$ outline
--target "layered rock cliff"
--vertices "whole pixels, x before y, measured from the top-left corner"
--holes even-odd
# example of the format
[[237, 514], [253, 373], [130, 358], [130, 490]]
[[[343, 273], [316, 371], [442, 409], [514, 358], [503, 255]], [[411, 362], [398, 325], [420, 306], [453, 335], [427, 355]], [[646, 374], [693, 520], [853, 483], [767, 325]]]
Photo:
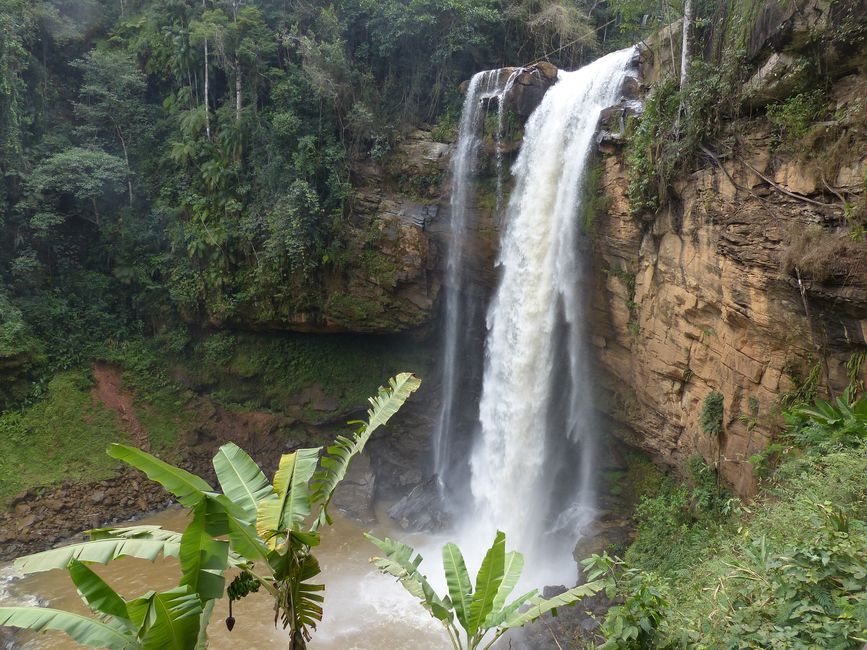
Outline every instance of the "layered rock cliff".
[[[742, 495], [755, 490], [755, 475], [749, 458], [764, 449], [781, 428], [781, 405], [799, 390], [838, 393], [850, 382], [853, 366], [867, 339], [867, 247], [851, 216], [863, 208], [867, 162], [867, 134], [864, 129], [867, 88], [863, 55], [854, 66], [840, 64], [828, 95], [833, 104], [833, 119], [813, 125], [796, 147], [781, 146], [765, 116], [740, 119], [731, 130], [737, 134], [726, 151], [705, 149], [698, 169], [677, 181], [667, 206], [657, 214], [631, 214], [627, 193], [629, 182], [623, 149], [610, 145], [602, 155], [601, 191], [608, 209], [595, 223], [594, 248], [593, 343], [614, 434], [674, 466], [699, 453]], [[780, 76], [766, 74], [770, 62], [803, 57], [804, 31], [814, 33], [817, 25], [827, 24], [829, 14], [802, 2], [799, 10], [777, 15], [764, 8], [751, 43], [757, 68], [752, 97], [780, 98]], [[707, 435], [699, 422], [705, 401], [712, 392], [723, 395], [723, 434]], [[652, 65], [645, 67], [652, 77], [658, 74]]]

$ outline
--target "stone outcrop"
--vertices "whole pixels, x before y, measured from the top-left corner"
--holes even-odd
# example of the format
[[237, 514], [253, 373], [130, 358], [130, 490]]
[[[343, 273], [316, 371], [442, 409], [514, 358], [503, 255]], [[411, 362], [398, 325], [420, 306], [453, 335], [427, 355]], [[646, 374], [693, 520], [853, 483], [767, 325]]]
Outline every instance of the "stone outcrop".
[[[335, 243], [336, 255], [305, 279], [287, 277], [285, 285], [276, 286], [270, 294], [256, 296], [226, 316], [211, 313], [206, 316], [211, 325], [218, 328], [228, 326], [242, 330], [289, 331], [319, 333], [347, 332], [394, 333], [423, 330], [429, 325], [439, 291], [439, 278], [436, 246], [425, 232], [427, 225], [436, 218], [444, 192], [443, 179], [448, 163], [448, 144], [435, 141], [429, 131], [416, 130], [401, 139], [381, 161], [367, 160], [357, 164], [352, 171], [353, 196], [346, 222], [340, 226], [341, 242]], [[203, 315], [197, 312], [184, 314], [189, 323], [200, 323]]]
[[[542, 100], [546, 91], [556, 82], [558, 74], [557, 68], [549, 62], [542, 61], [528, 67], [520, 69], [510, 90], [506, 95], [504, 99], [506, 106], [512, 108], [525, 121]], [[509, 76], [514, 72], [515, 68], [503, 68], [504, 74]]]
[[401, 141], [383, 165], [371, 161], [355, 170], [355, 193], [346, 240], [345, 263], [341, 271], [330, 274], [324, 281], [327, 296], [318, 319], [318, 325], [330, 331], [399, 332], [418, 328], [429, 324], [439, 289], [437, 248], [425, 232], [430, 222], [436, 220], [442, 195], [442, 180], [448, 165], [448, 145], [434, 140], [429, 131], [417, 130]]
[[[833, 148], [844, 138], [852, 145], [837, 151], [833, 169], [808, 157], [774, 148], [768, 124], [761, 118], [743, 122], [738, 147], [728, 157], [706, 155], [703, 166], [677, 184], [670, 206], [657, 215], [630, 215], [626, 193], [628, 182], [622, 152], [604, 154], [603, 192], [610, 202], [607, 215], [598, 221], [594, 247], [593, 342], [614, 433], [669, 464], [678, 464], [693, 454], [702, 454], [740, 494], [750, 494], [756, 487], [750, 457], [762, 450], [781, 427], [780, 400], [814, 369], [821, 387], [838, 393], [848, 384], [845, 362], [867, 342], [867, 243], [853, 241], [845, 225], [843, 195], [851, 205], [864, 200], [863, 174], [867, 166], [861, 109], [857, 103], [863, 78], [846, 77], [834, 86], [840, 117], [834, 137], [817, 141]], [[724, 434], [718, 439], [703, 432], [699, 420], [705, 398], [714, 391], [724, 396]]]

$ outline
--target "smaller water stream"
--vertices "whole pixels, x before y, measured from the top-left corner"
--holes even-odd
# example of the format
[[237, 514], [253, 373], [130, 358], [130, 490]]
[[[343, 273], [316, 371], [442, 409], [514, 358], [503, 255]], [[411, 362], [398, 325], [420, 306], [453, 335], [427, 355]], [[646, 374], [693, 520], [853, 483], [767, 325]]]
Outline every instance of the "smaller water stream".
[[[323, 531], [321, 544], [316, 553], [322, 568], [321, 580], [326, 586], [325, 615], [310, 644], [311, 650], [440, 650], [450, 644], [443, 629], [394, 579], [379, 574], [368, 561], [378, 550], [361, 536], [369, 530], [335, 512], [334, 526]], [[281, 627], [274, 627], [272, 603], [267, 595], [260, 591], [233, 605], [236, 626], [230, 634], [224, 623], [229, 608], [226, 600], [218, 603], [208, 630], [212, 650], [236, 650], [240, 648], [277, 648], [287, 646], [288, 637]], [[0, 565], [0, 605], [41, 605], [88, 614], [65, 571], [54, 571], [17, 578], [11, 564]], [[179, 572], [177, 560], [170, 558], [151, 563], [135, 559], [122, 559], [105, 566], [93, 566], [94, 570], [128, 598], [153, 590], [170, 588], [177, 583]], [[444, 542], [391, 529], [383, 525], [373, 527], [373, 534], [396, 537], [417, 547], [426, 559], [427, 573], [431, 578], [441, 573], [438, 550]], [[61, 633], [50, 632], [43, 634], [20, 634], [14, 648], [22, 650], [63, 650], [80, 647]], [[171, 509], [135, 523], [157, 524], [171, 530], [183, 530], [188, 520], [187, 510]], [[444, 592], [444, 585], [437, 584], [437, 589]]]

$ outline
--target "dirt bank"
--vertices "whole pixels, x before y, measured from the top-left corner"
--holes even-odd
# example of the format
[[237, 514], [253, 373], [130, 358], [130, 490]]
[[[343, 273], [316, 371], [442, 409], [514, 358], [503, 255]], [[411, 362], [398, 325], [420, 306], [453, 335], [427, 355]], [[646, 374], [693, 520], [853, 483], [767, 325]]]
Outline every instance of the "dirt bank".
[[[0, 560], [45, 549], [82, 531], [109, 523], [132, 518], [164, 507], [172, 502], [171, 495], [139, 472], [119, 465], [117, 474], [105, 480], [81, 483], [66, 482], [61, 485], [27, 490], [13, 497], [5, 511], [0, 513]], [[281, 453], [290, 448], [306, 444], [321, 435], [309, 426], [285, 415], [261, 411], [227, 409], [206, 396], [198, 396], [182, 407], [190, 412], [190, 423], [182, 433], [173, 452], [163, 455], [164, 459], [214, 481], [211, 458], [218, 447], [228, 441], [234, 441], [254, 457], [267, 472], [272, 472]], [[132, 393], [124, 388], [120, 369], [98, 362], [92, 369], [96, 384], [92, 391], [93, 399], [117, 413], [138, 447], [149, 449], [149, 433], [137, 415]]]

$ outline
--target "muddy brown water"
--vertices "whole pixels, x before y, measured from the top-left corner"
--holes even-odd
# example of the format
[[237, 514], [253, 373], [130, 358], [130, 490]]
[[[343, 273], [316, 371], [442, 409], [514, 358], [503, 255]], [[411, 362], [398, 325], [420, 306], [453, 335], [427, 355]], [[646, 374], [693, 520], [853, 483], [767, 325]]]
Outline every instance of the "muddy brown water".
[[[378, 550], [362, 536], [370, 529], [337, 514], [333, 527], [323, 531], [321, 544], [316, 553], [322, 568], [321, 580], [326, 586], [325, 614], [310, 643], [311, 650], [437, 650], [450, 646], [445, 632], [400, 585], [390, 578], [379, 574], [368, 561]], [[232, 605], [236, 624], [231, 634], [223, 623], [228, 613], [228, 600], [217, 603], [208, 631], [212, 650], [236, 650], [242, 648], [279, 648], [288, 645], [288, 636], [282, 628], [275, 627], [271, 601], [265, 592], [250, 596]], [[19, 577], [8, 563], [0, 566], [0, 605], [36, 604], [87, 613], [65, 571], [55, 571]], [[177, 584], [180, 569], [175, 558], [161, 559], [153, 563], [127, 557], [105, 566], [92, 566], [102, 577], [128, 599], [151, 590], [167, 589]], [[50, 632], [42, 634], [22, 633], [16, 637], [12, 648], [27, 650], [57, 650], [80, 647], [62, 633]], [[422, 538], [380, 525], [371, 527], [375, 535], [397, 537], [418, 548], [425, 547], [424, 557], [433, 558], [442, 541]], [[188, 521], [188, 513], [180, 508], [171, 510], [131, 523], [160, 525], [167, 529], [182, 530]], [[429, 576], [442, 570], [432, 562], [426, 572]]]

